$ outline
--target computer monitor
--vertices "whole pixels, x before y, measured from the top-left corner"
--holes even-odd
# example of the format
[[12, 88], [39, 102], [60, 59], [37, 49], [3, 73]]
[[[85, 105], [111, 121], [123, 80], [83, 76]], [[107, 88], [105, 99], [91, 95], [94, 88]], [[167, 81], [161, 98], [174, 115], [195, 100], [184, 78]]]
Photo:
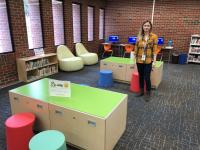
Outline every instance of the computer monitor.
[[115, 35], [110, 35], [109, 38], [109, 42], [118, 42], [119, 40], [119, 36]]
[[129, 37], [128, 38], [128, 43], [132, 44], [136, 44], [137, 38], [136, 36], [131, 36]]
[[158, 37], [158, 45], [163, 45], [164, 43], [164, 37]]

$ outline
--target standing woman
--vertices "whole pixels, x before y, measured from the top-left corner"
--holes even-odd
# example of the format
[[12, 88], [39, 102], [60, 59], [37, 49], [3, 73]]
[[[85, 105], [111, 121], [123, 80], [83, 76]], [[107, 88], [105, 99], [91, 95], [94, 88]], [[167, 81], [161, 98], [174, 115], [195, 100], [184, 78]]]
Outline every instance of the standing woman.
[[144, 80], [146, 83], [146, 97], [150, 97], [151, 95], [151, 82], [150, 78], [152, 67], [155, 63], [156, 59], [157, 39], [158, 41], [157, 35], [156, 35], [150, 31], [152, 31], [152, 24], [151, 22], [147, 20], [148, 21], [143, 22], [141, 29], [138, 35], [137, 41], [135, 47], [135, 55], [139, 76], [140, 92], [137, 96], [137, 97], [145, 95], [144, 94]]

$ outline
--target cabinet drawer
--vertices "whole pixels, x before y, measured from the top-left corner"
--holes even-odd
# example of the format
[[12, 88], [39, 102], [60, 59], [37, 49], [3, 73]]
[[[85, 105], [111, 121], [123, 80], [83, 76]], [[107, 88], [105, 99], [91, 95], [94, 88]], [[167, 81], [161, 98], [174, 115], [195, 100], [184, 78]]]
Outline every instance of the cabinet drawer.
[[100, 64], [100, 70], [114, 70], [112, 68], [112, 64], [114, 63], [111, 62], [101, 61]]
[[82, 148], [90, 150], [103, 150], [104, 148], [105, 140], [104, 142], [105, 134], [105, 120], [95, 117], [87, 115], [87, 114], [68, 109], [53, 105], [49, 105], [50, 115], [51, 124], [51, 128], [59, 130], [65, 134], [67, 141], [68, 142], [74, 145], [76, 145]]
[[29, 100], [31, 101], [29, 105], [29, 111], [34, 113], [36, 117], [35, 128], [35, 129], [40, 131], [45, 130], [46, 130], [50, 129], [50, 125], [49, 112], [49, 104], [47, 103], [42, 102], [38, 100], [32, 99], [30, 98]]
[[126, 81], [130, 82], [132, 77], [133, 71], [136, 71], [137, 70], [137, 66], [134, 64], [127, 64], [126, 67], [126, 76], [125, 81]]
[[113, 78], [119, 80], [125, 80], [126, 70], [126, 65], [124, 64], [114, 64], [112, 65], [113, 71]]
[[23, 96], [15, 93], [9, 92], [9, 96], [10, 100], [11, 110], [12, 114], [20, 113], [22, 112], [26, 112], [30, 111], [28, 109], [29, 102], [26, 97]]

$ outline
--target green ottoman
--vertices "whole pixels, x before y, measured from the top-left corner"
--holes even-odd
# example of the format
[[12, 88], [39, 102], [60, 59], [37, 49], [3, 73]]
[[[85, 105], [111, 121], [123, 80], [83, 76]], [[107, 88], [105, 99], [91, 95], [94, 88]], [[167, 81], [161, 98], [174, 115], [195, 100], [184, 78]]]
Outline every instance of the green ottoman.
[[32, 137], [32, 138], [29, 143], [29, 150], [67, 150], [66, 145], [65, 138], [64, 134], [58, 131], [54, 130], [48, 130], [46, 131], [40, 132], [40, 133]]

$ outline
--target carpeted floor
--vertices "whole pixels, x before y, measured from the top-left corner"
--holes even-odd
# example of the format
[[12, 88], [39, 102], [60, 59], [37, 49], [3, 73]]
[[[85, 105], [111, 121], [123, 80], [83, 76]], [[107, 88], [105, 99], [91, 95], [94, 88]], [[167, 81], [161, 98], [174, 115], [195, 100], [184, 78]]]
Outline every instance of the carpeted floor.
[[[114, 150], [200, 150], [200, 66], [193, 64], [186, 65], [164, 64], [163, 80], [158, 89], [153, 91], [153, 95], [150, 102], [145, 102], [143, 98], [136, 98], [134, 94], [129, 91], [129, 85], [115, 82], [113, 87], [107, 90], [110, 90], [129, 94], [128, 95], [128, 108], [127, 125], [126, 130], [116, 145]], [[97, 87], [99, 65], [95, 65], [93, 66], [86, 66], [82, 71], [68, 73], [64, 72], [60, 72], [57, 74], [49, 77], [51, 78], [63, 80], [70, 80], [71, 82], [78, 83], [87, 84], [94, 87]], [[11, 114], [8, 94], [8, 90], [15, 88], [23, 84], [22, 83], [0, 90], [0, 150], [6, 150], [5, 137], [5, 133], [4, 122]], [[69, 150], [76, 150], [72, 147], [68, 147]]]

